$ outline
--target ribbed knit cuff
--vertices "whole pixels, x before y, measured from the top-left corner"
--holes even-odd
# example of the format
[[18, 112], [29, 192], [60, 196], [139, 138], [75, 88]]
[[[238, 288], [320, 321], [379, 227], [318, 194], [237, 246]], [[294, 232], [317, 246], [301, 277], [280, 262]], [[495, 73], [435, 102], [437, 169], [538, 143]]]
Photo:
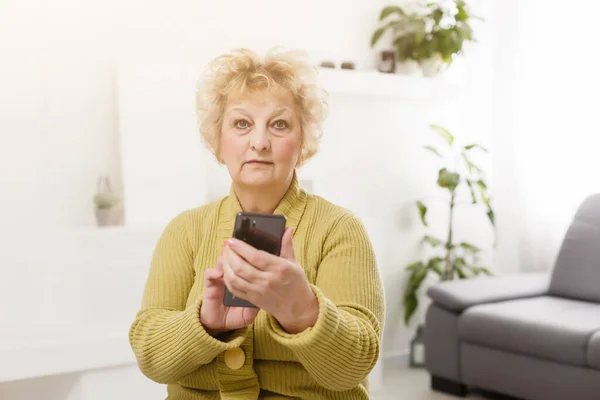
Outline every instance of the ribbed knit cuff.
[[200, 320], [200, 310], [202, 303], [202, 297], [200, 297], [194, 304], [186, 310], [189, 316], [188, 322], [189, 321], [193, 331], [198, 332], [199, 344], [203, 345], [198, 347], [198, 351], [205, 352], [201, 356], [201, 358], [207, 358], [211, 360], [224, 351], [238, 347], [243, 343], [247, 335], [248, 327], [231, 331], [222, 335], [223, 340], [218, 339], [210, 335], [205, 329]]
[[338, 330], [339, 320], [339, 316], [337, 308], [334, 303], [329, 300], [317, 286], [311, 284], [311, 288], [315, 294], [317, 298], [319, 306], [319, 314], [316, 322], [314, 326], [296, 334], [291, 334], [285, 331], [276, 319], [270, 314], [268, 315], [269, 323], [269, 332], [275, 341], [289, 348], [293, 351], [302, 352], [309, 352], [321, 348], [327, 348], [331, 340], [333, 340]]

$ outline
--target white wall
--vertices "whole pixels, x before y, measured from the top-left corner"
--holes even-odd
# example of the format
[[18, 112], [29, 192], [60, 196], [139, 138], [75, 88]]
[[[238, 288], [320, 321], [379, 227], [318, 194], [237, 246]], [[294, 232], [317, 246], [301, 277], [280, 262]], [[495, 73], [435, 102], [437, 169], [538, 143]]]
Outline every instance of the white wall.
[[351, 7], [339, 7], [337, 2], [307, 1], [286, 9], [281, 2], [269, 0], [255, 2], [235, 1], [183, 1], [172, 3], [132, 0], [124, 1], [110, 0], [102, 2], [62, 0], [48, 2], [40, 0], [15, 0], [2, 3], [0, 18], [0, 48], [3, 54], [0, 70], [0, 131], [2, 135], [0, 181], [10, 196], [1, 196], [0, 216], [4, 226], [36, 226], [40, 224], [76, 226], [93, 224], [92, 196], [97, 175], [108, 172], [120, 181], [115, 101], [115, 66], [124, 60], [139, 59], [160, 61], [176, 59], [202, 63], [210, 57], [234, 47], [244, 46], [262, 50], [278, 45], [305, 49], [318, 61], [326, 59], [355, 61], [359, 67], [374, 64], [374, 55], [367, 46], [380, 8], [386, 2], [358, 1]]
[[[38, 232], [36, 241], [58, 229], [93, 226], [94, 220], [91, 198], [99, 174], [110, 173], [119, 185], [122, 180], [116, 82], [117, 67], [130, 61], [179, 62], [201, 65], [216, 54], [241, 45], [263, 51], [277, 44], [307, 50], [316, 63], [326, 59], [355, 61], [359, 68], [373, 68], [375, 56], [368, 43], [384, 1], [361, 0], [348, 7], [333, 1], [305, 1], [285, 10], [279, 1], [182, 1], [171, 4], [136, 0], [95, 2], [68, 0], [17, 0], [2, 3], [0, 15], [0, 48], [4, 57], [0, 67], [0, 133], [0, 236], [19, 256], [31, 248], [30, 231]], [[334, 99], [336, 123], [329, 126], [322, 154], [336, 154], [340, 157], [317, 159], [306, 168], [322, 165], [327, 168], [315, 190], [358, 212], [368, 223], [382, 249], [381, 265], [386, 285], [388, 309], [384, 347], [385, 354], [404, 354], [411, 331], [403, 327], [400, 296], [404, 275], [402, 268], [417, 255], [416, 241], [420, 234], [412, 205], [416, 199], [432, 193], [436, 167], [421, 149], [421, 145], [435, 139], [426, 128], [430, 122], [447, 123], [464, 141], [475, 140], [494, 150], [486, 118], [489, 114], [485, 81], [489, 76], [490, 52], [473, 52], [469, 62], [458, 62], [452, 75], [464, 84], [453, 107], [442, 109], [435, 116], [428, 104], [375, 104], [358, 100]], [[44, 291], [56, 296], [64, 288], [55, 282], [48, 290], [48, 282], [27, 278], [52, 276], [51, 271], [41, 275], [29, 262], [0, 269], [0, 277], [10, 276], [12, 290], [4, 293], [7, 302], [14, 296], [25, 299], [30, 311], [41, 317], [46, 315], [26, 293]], [[83, 295], [85, 290], [74, 284], [66, 289], [63, 303]], [[381, 119], [370, 121], [355, 120], [365, 109], [381, 114]], [[469, 222], [457, 227], [459, 235], [468, 235], [474, 226]], [[53, 254], [70, 250], [68, 241], [56, 246]], [[475, 231], [488, 234], [484, 223], [477, 221]], [[341, 176], [331, 167], [341, 165], [346, 166]], [[15, 316], [15, 308], [6, 307], [0, 311]], [[112, 282], [102, 281], [110, 292]], [[275, 15], [267, 14], [264, 9], [275, 10]], [[499, 270], [512, 268], [500, 263]], [[432, 211], [443, 217], [443, 209]], [[85, 282], [83, 274], [74, 282]], [[74, 305], [73, 315], [82, 310]], [[339, 151], [338, 144], [348, 152]]]

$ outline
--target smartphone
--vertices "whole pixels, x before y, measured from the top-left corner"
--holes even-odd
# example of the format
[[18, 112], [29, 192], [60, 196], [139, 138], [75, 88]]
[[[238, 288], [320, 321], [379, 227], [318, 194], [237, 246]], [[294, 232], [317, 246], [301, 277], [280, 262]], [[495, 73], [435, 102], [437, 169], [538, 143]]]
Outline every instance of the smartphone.
[[[282, 237], [284, 233], [286, 224], [286, 219], [285, 215], [243, 212], [239, 212], [236, 216], [233, 233], [233, 237], [243, 241], [256, 248], [277, 256], [280, 255]], [[225, 287], [224, 299], [223, 300], [224, 305], [234, 307], [245, 307], [258, 308], [250, 302], [235, 296]]]

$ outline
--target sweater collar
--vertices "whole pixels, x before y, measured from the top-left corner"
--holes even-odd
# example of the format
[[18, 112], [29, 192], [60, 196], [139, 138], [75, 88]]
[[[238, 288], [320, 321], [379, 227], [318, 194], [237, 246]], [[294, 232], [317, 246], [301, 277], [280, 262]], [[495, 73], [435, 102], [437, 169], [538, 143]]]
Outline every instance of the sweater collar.
[[[307, 200], [307, 192], [300, 187], [295, 170], [292, 180], [288, 189], [273, 213], [285, 215], [287, 219], [286, 226], [296, 228], [301, 218], [305, 208]], [[223, 201], [220, 208], [218, 228], [220, 236], [224, 239], [230, 238], [233, 234], [233, 230], [237, 213], [242, 211], [242, 208], [232, 185], [231, 185], [229, 194]]]

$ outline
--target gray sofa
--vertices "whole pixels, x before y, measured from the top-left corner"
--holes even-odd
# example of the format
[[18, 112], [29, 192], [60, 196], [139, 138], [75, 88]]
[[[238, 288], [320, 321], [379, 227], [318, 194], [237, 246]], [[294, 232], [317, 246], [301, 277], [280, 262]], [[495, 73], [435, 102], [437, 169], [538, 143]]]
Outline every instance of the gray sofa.
[[425, 366], [431, 377], [431, 385], [434, 390], [465, 396], [470, 388], [477, 388], [529, 400], [600, 400], [600, 193], [586, 198], [577, 211], [566, 233], [550, 273], [529, 273], [444, 282], [430, 288], [427, 293], [431, 300], [425, 323]]

